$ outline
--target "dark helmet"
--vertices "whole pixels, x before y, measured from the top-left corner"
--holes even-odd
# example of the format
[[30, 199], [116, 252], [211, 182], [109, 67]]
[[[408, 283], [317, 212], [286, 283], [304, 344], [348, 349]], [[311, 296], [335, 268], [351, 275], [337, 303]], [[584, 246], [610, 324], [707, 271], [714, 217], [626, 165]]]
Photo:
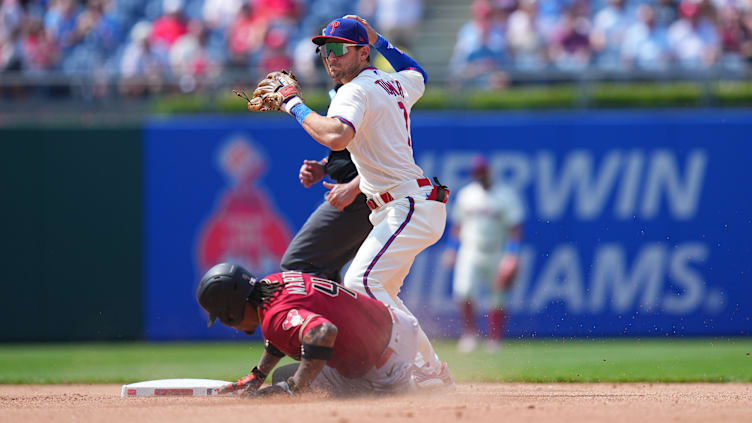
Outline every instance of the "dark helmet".
[[217, 318], [224, 324], [229, 326], [240, 322], [243, 317], [244, 306], [256, 283], [256, 279], [254, 275], [239, 265], [227, 263], [220, 263], [208, 270], [199, 283], [196, 295], [198, 303], [209, 313], [208, 327], [212, 325]]

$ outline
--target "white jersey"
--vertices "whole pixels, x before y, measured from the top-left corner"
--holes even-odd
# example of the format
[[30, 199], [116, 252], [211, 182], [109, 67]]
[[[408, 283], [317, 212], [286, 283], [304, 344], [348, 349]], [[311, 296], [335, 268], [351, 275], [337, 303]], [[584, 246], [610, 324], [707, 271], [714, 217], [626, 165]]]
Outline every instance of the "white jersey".
[[402, 182], [423, 178], [423, 170], [414, 162], [410, 127], [409, 114], [412, 107], [423, 94], [425, 87], [422, 74], [414, 70], [405, 70], [395, 73], [386, 73], [373, 67], [367, 67], [355, 79], [339, 88], [328, 110], [327, 116], [337, 118], [349, 125], [355, 130], [355, 135], [346, 148], [351, 152], [352, 159], [361, 177], [360, 190], [369, 197], [389, 190]]
[[521, 200], [514, 190], [505, 186], [492, 186], [489, 191], [485, 190], [480, 182], [475, 181], [463, 188], [458, 192], [452, 213], [452, 219], [454, 223], [460, 225], [460, 248], [468, 252], [472, 251], [490, 255], [498, 254], [506, 241], [509, 229], [521, 223], [524, 218], [524, 210]]

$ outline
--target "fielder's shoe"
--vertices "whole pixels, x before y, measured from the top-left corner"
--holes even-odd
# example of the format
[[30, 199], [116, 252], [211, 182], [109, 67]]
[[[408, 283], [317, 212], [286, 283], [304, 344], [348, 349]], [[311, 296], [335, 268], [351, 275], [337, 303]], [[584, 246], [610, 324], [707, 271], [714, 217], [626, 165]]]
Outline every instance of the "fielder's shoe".
[[455, 384], [446, 362], [443, 362], [440, 372], [432, 372], [427, 365], [419, 368], [414, 366], [413, 377], [415, 384], [419, 390], [454, 390]]

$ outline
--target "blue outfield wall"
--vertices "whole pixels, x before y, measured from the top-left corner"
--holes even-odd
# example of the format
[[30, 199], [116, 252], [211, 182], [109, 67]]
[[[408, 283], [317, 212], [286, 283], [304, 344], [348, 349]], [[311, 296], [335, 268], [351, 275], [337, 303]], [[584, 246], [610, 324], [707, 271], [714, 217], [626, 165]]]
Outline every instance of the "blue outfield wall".
[[[510, 337], [588, 336], [749, 335], [752, 328], [751, 238], [752, 232], [752, 190], [750, 172], [752, 111], [620, 111], [579, 113], [414, 114], [411, 119], [415, 157], [428, 176], [436, 175], [455, 192], [468, 182], [469, 157], [480, 152], [488, 158], [496, 178], [517, 188], [524, 198], [527, 212], [522, 253], [523, 268], [507, 300]], [[205, 317], [193, 295], [201, 274], [214, 262], [231, 260], [245, 264], [258, 273], [274, 272], [289, 239], [323, 198], [323, 187], [304, 189], [296, 178], [303, 159], [321, 159], [327, 151], [309, 138], [293, 119], [277, 116], [251, 119], [202, 117], [151, 121], [146, 127], [144, 139], [145, 275], [145, 334], [148, 339], [197, 339], [242, 338], [246, 335], [221, 327], [206, 328]], [[451, 272], [440, 267], [444, 239], [418, 256], [400, 294], [431, 336], [457, 336], [458, 323], [451, 295]]]

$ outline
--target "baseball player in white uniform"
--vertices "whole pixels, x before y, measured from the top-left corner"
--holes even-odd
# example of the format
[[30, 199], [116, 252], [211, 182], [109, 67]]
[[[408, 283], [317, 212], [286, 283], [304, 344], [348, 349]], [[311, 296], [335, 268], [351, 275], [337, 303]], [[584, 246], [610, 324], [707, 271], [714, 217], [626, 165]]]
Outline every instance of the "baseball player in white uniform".
[[[285, 91], [285, 101], [282, 109], [295, 117], [309, 135], [321, 144], [333, 150], [348, 149], [361, 178], [360, 189], [366, 196], [371, 213], [370, 220], [374, 227], [356, 254], [344, 278], [344, 285], [413, 315], [397, 296], [417, 254], [440, 239], [445, 228], [448, 190], [439, 184], [432, 184], [414, 160], [410, 130], [410, 110], [423, 94], [427, 75], [417, 62], [394, 47], [382, 37], [361, 17], [349, 15], [331, 22], [321, 35], [312, 39], [323, 56], [328, 73], [332, 79], [343, 83], [333, 99], [326, 117], [311, 111], [298, 96], [290, 96], [290, 91]], [[418, 387], [455, 385], [448, 369], [437, 357], [426, 335], [420, 329], [414, 376]], [[370, 65], [371, 44], [388, 60], [396, 72], [386, 73]]]
[[510, 187], [492, 183], [487, 164], [483, 156], [475, 156], [471, 165], [474, 181], [459, 191], [451, 215], [452, 224], [449, 245], [443, 260], [448, 267], [454, 264], [453, 290], [463, 322], [463, 330], [458, 346], [459, 352], [468, 353], [476, 348], [478, 333], [475, 323], [475, 313], [481, 286], [485, 285], [490, 293], [487, 348], [492, 352], [498, 349], [506, 318], [503, 308], [503, 292], [510, 287], [519, 267], [519, 255], [521, 235], [521, 224], [524, 218], [524, 209], [518, 194]]

